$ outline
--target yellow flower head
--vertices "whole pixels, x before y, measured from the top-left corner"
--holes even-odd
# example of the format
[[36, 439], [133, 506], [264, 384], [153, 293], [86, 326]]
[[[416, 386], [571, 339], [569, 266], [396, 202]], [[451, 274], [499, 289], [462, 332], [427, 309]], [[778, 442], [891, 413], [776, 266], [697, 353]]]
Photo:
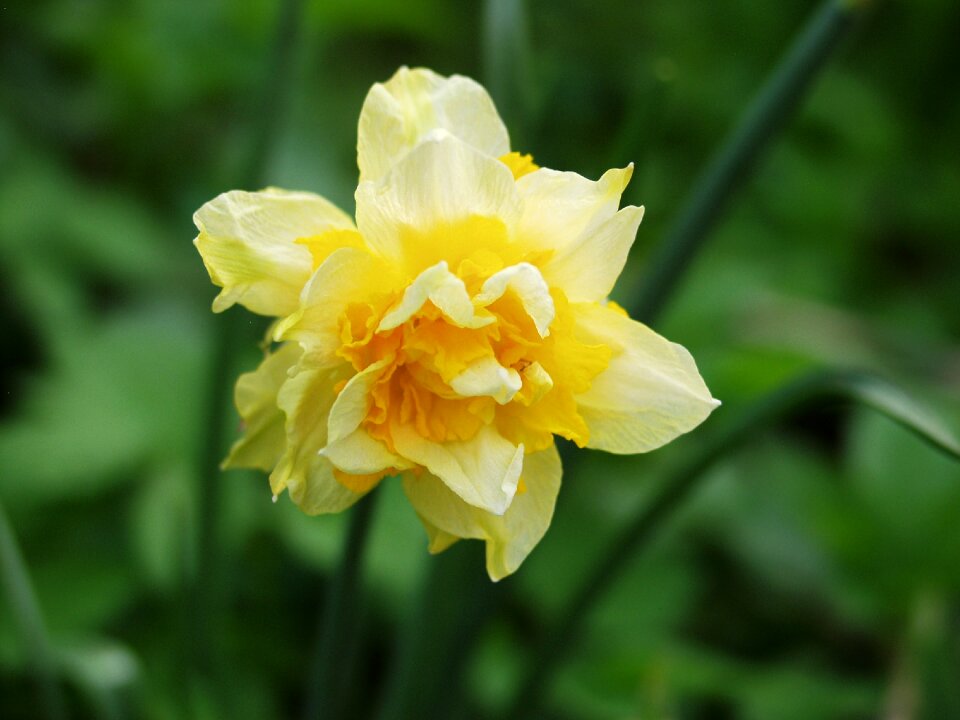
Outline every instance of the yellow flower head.
[[359, 119], [356, 222], [325, 199], [309, 193], [277, 190], [224, 193], [202, 207], [193, 217], [200, 232], [195, 242], [213, 282], [222, 288], [212, 307], [218, 312], [238, 302], [255, 313], [279, 318], [272, 331], [277, 346], [254, 372], [239, 377], [235, 398], [246, 429], [225, 464], [265, 469], [275, 495], [284, 491], [308, 514], [338, 512], [350, 506], [387, 476], [401, 474], [405, 492], [428, 532], [431, 552], [441, 551], [462, 537], [486, 541], [488, 573], [495, 580], [514, 572], [544, 534], [550, 522], [562, 473], [553, 435], [619, 454], [653, 450], [701, 423], [716, 405], [688, 352], [633, 320], [606, 299], [623, 267], [644, 209], [617, 206], [633, 167], [610, 170], [595, 182], [576, 174], [537, 167], [530, 156], [510, 151], [508, 134], [486, 90], [468, 78], [402, 68], [388, 82], [371, 87]]

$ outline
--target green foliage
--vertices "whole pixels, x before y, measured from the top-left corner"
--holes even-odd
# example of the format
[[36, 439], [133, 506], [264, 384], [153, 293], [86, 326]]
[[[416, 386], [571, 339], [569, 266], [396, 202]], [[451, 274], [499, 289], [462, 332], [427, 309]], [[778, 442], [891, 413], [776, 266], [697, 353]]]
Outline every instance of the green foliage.
[[[194, 469], [201, 446], [216, 318], [208, 312], [214, 292], [190, 243], [194, 208], [237, 183], [259, 114], [278, 112], [278, 137], [267, 170], [270, 184], [314, 190], [350, 210], [355, 179], [355, 123], [366, 88], [404, 63], [473, 75], [510, 70], [483, 53], [527, 43], [521, 78], [500, 78], [518, 123], [514, 140], [541, 161], [595, 177], [609, 166], [637, 163], [626, 201], [648, 209], [616, 299], [636, 297], [651, 249], [661, 240], [697, 172], [803, 21], [811, 3], [582, 2], [534, 0], [501, 6], [526, 24], [485, 45], [480, 6], [447, 0], [307, 2], [290, 108], [257, 107], [277, 13], [273, 2], [215, 3], [50, 0], [5, 6], [0, 17], [0, 361], [0, 498], [20, 541], [75, 718], [286, 717], [299, 715], [320, 603], [346, 527], [345, 517], [307, 518], [282, 497], [275, 506], [263, 477], [230, 471], [220, 479], [213, 668], [200, 676], [186, 676], [199, 495]], [[815, 409], [757, 438], [709, 472], [700, 492], [594, 610], [551, 691], [548, 706], [556, 718], [824, 720], [894, 716], [931, 720], [960, 716], [960, 469], [887, 418], [845, 407]], [[960, 426], [956, 227], [960, 226], [960, 100], [948, 85], [958, 71], [956, 2], [932, 0], [922, 6], [878, 2], [745, 187], [688, 275], [657, 329], [691, 349], [726, 415], [813, 365], [857, 365], [899, 380], [955, 428]], [[552, 529], [519, 574], [498, 586], [494, 618], [478, 632], [476, 653], [465, 668], [469, 718], [502, 711], [530, 662], [530, 647], [563, 607], [608, 540], [702, 442], [694, 435], [646, 458], [617, 458], [589, 452], [566, 477]], [[356, 645], [362, 676], [351, 697], [360, 709], [374, 708], [405, 620], [415, 614], [430, 558], [418, 523], [395, 482], [382, 489], [365, 573], [370, 592]], [[35, 691], [11, 613], [0, 605], [0, 717], [34, 718]], [[234, 361], [233, 375], [257, 363], [253, 345]]]

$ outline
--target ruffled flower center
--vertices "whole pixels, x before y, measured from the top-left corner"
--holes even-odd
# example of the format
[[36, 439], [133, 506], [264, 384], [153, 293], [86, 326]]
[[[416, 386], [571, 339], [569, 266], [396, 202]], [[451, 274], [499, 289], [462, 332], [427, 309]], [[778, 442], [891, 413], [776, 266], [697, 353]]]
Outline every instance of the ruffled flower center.
[[576, 339], [566, 299], [560, 291], [548, 289], [536, 267], [525, 262], [505, 268], [497, 254], [481, 250], [459, 263], [457, 274], [451, 273], [444, 261], [422, 272], [403, 292], [350, 304], [339, 320], [340, 346], [337, 354], [352, 365], [359, 375], [368, 375], [367, 411], [361, 426], [396, 454], [393, 434], [399, 426], [412, 427], [422, 438], [439, 443], [470, 440], [486, 425], [494, 425], [503, 436], [533, 452], [549, 446], [555, 433], [586, 446], [589, 432], [576, 407], [575, 395], [587, 391], [593, 378], [608, 366], [612, 352], [605, 345], [588, 345]]

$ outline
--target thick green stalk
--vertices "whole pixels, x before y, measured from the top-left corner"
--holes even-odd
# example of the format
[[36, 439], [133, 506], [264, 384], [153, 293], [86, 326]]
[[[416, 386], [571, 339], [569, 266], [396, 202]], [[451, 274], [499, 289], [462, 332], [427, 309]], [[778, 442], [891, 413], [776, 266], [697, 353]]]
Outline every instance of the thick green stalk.
[[56, 663], [37, 600], [30, 582], [26, 567], [13, 531], [2, 505], [0, 505], [0, 572], [6, 597], [24, 650], [37, 682], [40, 698], [37, 711], [49, 720], [64, 720], [67, 716], [66, 707], [59, 683]]
[[731, 198], [748, 180], [759, 159], [796, 109], [832, 53], [853, 23], [854, 16], [865, 3], [848, 0], [827, 0], [812, 17], [750, 105], [739, 123], [726, 139], [695, 183], [675, 223], [663, 241], [653, 251], [648, 264], [646, 280], [635, 303], [631, 303], [632, 316], [645, 323], [654, 322], [719, 219]]
[[322, 612], [315, 651], [307, 681], [304, 719], [337, 720], [343, 716], [347, 705], [345, 691], [351, 686], [350, 679], [357, 640], [358, 601], [362, 563], [374, 509], [379, 493], [374, 489], [351, 510], [348, 530], [344, 542], [340, 565], [335, 576], [330, 581]]
[[487, 87], [491, 93], [516, 145], [516, 141], [524, 142], [527, 129], [525, 125], [529, 107], [527, 94], [532, 84], [529, 80], [529, 44], [525, 0], [486, 0], [483, 7], [483, 74]]
[[472, 541], [459, 543], [435, 558], [431, 558], [420, 593], [402, 629], [392, 667], [389, 681], [380, 704], [378, 720], [415, 720], [428, 717], [451, 717], [461, 701], [464, 670], [472, 648], [493, 607], [495, 595], [494, 586], [484, 572], [483, 544]]
[[533, 718], [560, 663], [593, 608], [609, 589], [629, 563], [648, 547], [650, 542], [684, 502], [702, 483], [708, 470], [719, 460], [727, 456], [743, 442], [815, 404], [836, 400], [851, 401], [871, 407], [896, 421], [938, 450], [960, 461], [960, 445], [950, 432], [914, 404], [900, 390], [875, 377], [854, 371], [826, 371], [812, 374], [791, 383], [749, 407], [716, 434], [668, 479], [654, 499], [640, 510], [610, 543], [591, 573], [585, 577], [560, 615], [559, 621], [548, 631], [529, 665], [531, 671], [520, 688], [508, 718]]
[[[208, 375], [209, 394], [206, 399], [202, 424], [205, 434], [197, 460], [197, 476], [199, 488], [196, 565], [188, 593], [187, 624], [192, 668], [203, 678], [213, 671], [213, 622], [216, 615], [216, 593], [219, 575], [219, 552], [217, 540], [219, 526], [220, 464], [225, 452], [226, 412], [234, 379], [232, 371], [241, 340], [251, 335], [250, 324], [259, 325], [234, 308], [217, 322]], [[292, 66], [299, 39], [303, 0], [282, 0], [271, 55], [265, 64], [262, 89], [256, 106], [249, 109], [253, 121], [248, 158], [238, 177], [238, 186], [253, 189], [264, 184], [266, 168], [274, 145], [278, 127], [291, 87]]]

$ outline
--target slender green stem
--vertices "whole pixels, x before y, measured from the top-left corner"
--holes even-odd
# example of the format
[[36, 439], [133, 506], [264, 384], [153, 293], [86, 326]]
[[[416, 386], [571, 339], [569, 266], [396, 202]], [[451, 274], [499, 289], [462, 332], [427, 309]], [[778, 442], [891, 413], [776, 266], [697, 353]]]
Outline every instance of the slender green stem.
[[465, 666], [486, 619], [493, 611], [495, 596], [494, 586], [484, 572], [483, 544], [475, 542], [462, 542], [431, 560], [420, 593], [404, 626], [393, 661], [390, 678], [380, 705], [379, 720], [416, 720], [427, 717], [450, 717], [460, 704]]
[[789, 384], [752, 405], [716, 434], [668, 479], [656, 497], [647, 505], [619, 532], [572, 596], [555, 625], [548, 631], [529, 666], [532, 670], [521, 686], [508, 718], [533, 718], [560, 663], [592, 609], [617, 579], [628, 564], [647, 548], [659, 529], [674, 516], [677, 510], [703, 481], [707, 470], [747, 440], [815, 403], [837, 399], [864, 404], [890, 417], [940, 451], [960, 460], [960, 443], [945, 429], [918, 408], [896, 388], [874, 376], [852, 371], [825, 371], [806, 376]]
[[43, 715], [50, 720], [64, 720], [67, 716], [66, 707], [59, 683], [54, 653], [47, 635], [40, 608], [30, 582], [26, 567], [13, 531], [2, 505], [0, 505], [0, 576], [21, 642], [37, 681], [40, 697], [39, 707]]
[[267, 63], [260, 96], [255, 107], [251, 108], [255, 122], [253, 127], [247, 166], [241, 173], [242, 183], [251, 188], [261, 187], [267, 180], [268, 164], [274, 151], [279, 130], [289, 107], [295, 76], [293, 69], [297, 64], [298, 54], [303, 43], [303, 31], [304, 0], [281, 0], [270, 58]]
[[357, 640], [358, 598], [363, 557], [367, 542], [375, 505], [380, 493], [375, 490], [363, 499], [350, 512], [350, 522], [344, 542], [340, 564], [327, 589], [326, 602], [322, 608], [316, 646], [306, 686], [305, 720], [336, 720], [344, 716], [347, 703], [345, 691], [349, 686]]
[[529, 66], [526, 0], [485, 0], [483, 11], [483, 73], [487, 86], [496, 102], [499, 111], [510, 129], [512, 138], [524, 142], [526, 135], [526, 124], [528, 105], [527, 93], [532, 84], [529, 80]]
[[[220, 463], [225, 451], [226, 412], [233, 380], [231, 371], [240, 340], [250, 333], [251, 322], [236, 309], [217, 322], [208, 375], [209, 394], [206, 399], [203, 421], [205, 436], [196, 462], [199, 489], [196, 565], [187, 595], [187, 629], [191, 660], [190, 666], [201, 678], [213, 671], [213, 619], [217, 616], [215, 592], [218, 585], [219, 569], [217, 541], [219, 526]], [[275, 36], [270, 58], [265, 65], [261, 92], [256, 106], [249, 109], [253, 120], [248, 158], [240, 173], [239, 184], [245, 188], [263, 185], [265, 172], [274, 145], [278, 125], [292, 85], [291, 68], [298, 42], [303, 0], [283, 0], [280, 7]]]
[[797, 107], [834, 50], [853, 24], [853, 18], [864, 3], [855, 3], [848, 0], [828, 0], [814, 14], [750, 105], [740, 122], [722, 144], [694, 185], [675, 223], [663, 241], [655, 248], [649, 261], [646, 281], [636, 302], [631, 304], [632, 315], [646, 324], [654, 322], [710, 232], [720, 218], [729, 200], [746, 182], [759, 159]]

